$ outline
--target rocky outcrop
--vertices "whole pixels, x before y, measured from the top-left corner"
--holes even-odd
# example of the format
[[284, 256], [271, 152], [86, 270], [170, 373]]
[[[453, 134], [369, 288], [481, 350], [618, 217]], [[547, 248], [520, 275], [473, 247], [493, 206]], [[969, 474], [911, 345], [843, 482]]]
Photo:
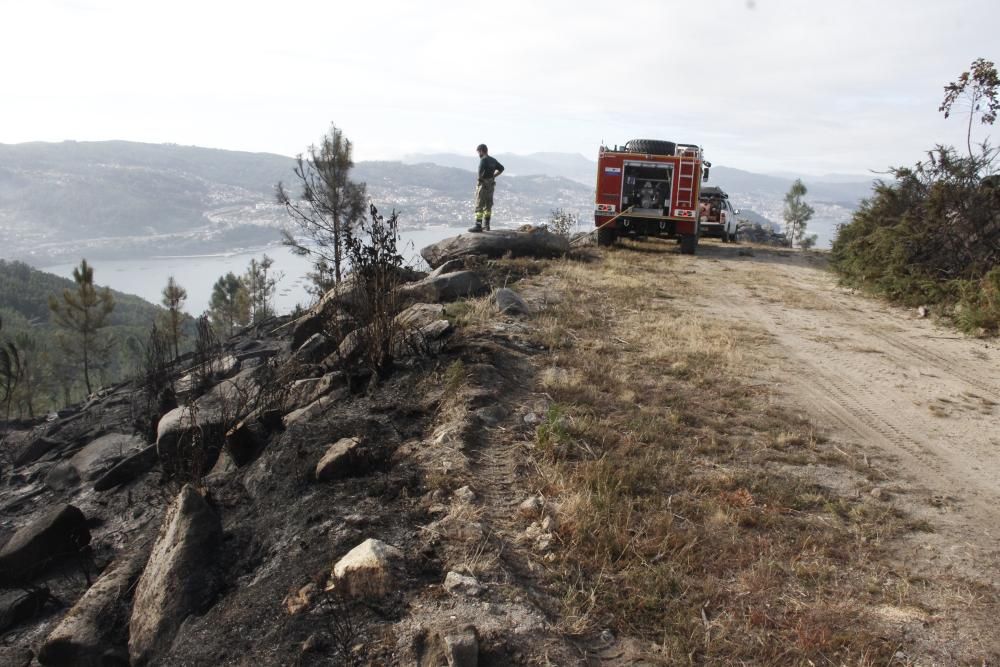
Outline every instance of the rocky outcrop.
[[0, 646], [0, 665], [7, 667], [31, 667], [34, 663], [34, 654], [32, 650], [24, 647], [12, 647]]
[[27, 442], [14, 458], [13, 462], [15, 466], [22, 466], [34, 462], [53, 450], [67, 445], [58, 439], [42, 436]]
[[211, 469], [217, 459], [227, 433], [249, 410], [249, 398], [256, 394], [256, 388], [250, 371], [244, 371], [232, 379], [226, 380], [213, 387], [191, 405], [178, 407], [162, 416], [157, 427], [157, 452], [165, 472], [171, 474], [188, 470], [204, 473]]
[[197, 468], [203, 470], [210, 469], [218, 455], [225, 429], [223, 422], [213, 414], [204, 414], [189, 406], [181, 406], [163, 415], [158, 423], [156, 450], [164, 472], [171, 475]]
[[393, 354], [396, 358], [436, 352], [441, 345], [440, 340], [451, 328], [451, 324], [445, 317], [444, 307], [439, 304], [416, 303], [410, 306], [395, 317], [396, 334], [392, 346]]
[[248, 417], [237, 424], [227, 432], [225, 441], [226, 449], [233, 464], [239, 467], [245, 466], [255, 460], [266, 447], [272, 428], [261, 419], [254, 417]]
[[401, 286], [398, 291], [401, 298], [404, 302], [415, 302], [436, 303], [453, 301], [458, 299], [477, 296], [484, 294], [488, 291], [488, 287], [479, 274], [473, 271], [463, 270], [450, 273], [444, 273], [436, 275], [430, 275], [422, 280]]
[[293, 382], [289, 390], [286, 405], [291, 408], [296, 408], [308, 405], [320, 397], [329, 393], [336, 388], [343, 387], [347, 385], [347, 379], [344, 373], [340, 371], [333, 371], [317, 377], [304, 378]]
[[534, 228], [529, 231], [501, 231], [473, 234], [462, 234], [428, 246], [421, 250], [421, 255], [433, 269], [450, 260], [479, 255], [497, 259], [504, 256], [549, 258], [561, 256], [569, 252], [569, 241], [564, 237], [550, 232], [543, 228]]
[[71, 458], [69, 462], [83, 481], [93, 481], [101, 476], [117, 463], [143, 448], [146, 444], [141, 438], [131, 435], [112, 433], [100, 437], [87, 445]]
[[137, 587], [129, 625], [129, 652], [133, 665], [144, 665], [161, 656], [169, 647], [179, 627], [190, 614], [200, 612], [215, 595], [218, 580], [214, 573], [216, 552], [222, 536], [220, 518], [200, 494], [190, 485], [185, 485], [165, 514], [159, 533]]
[[448, 667], [477, 667], [479, 654], [479, 642], [476, 629], [472, 624], [461, 627], [445, 628], [429, 633], [427, 644], [419, 663], [419, 667], [440, 667], [444, 664]]
[[360, 438], [353, 437], [351, 438], [342, 438], [329, 447], [316, 466], [315, 476], [318, 481], [325, 481], [364, 473], [368, 466], [368, 459]]
[[116, 636], [123, 636], [121, 629], [115, 626], [116, 621], [125, 613], [134, 584], [140, 575], [148, 557], [148, 552], [137, 549], [114, 562], [62, 619], [39, 650], [38, 659], [41, 665], [59, 667], [103, 667], [110, 664], [128, 664], [128, 653], [126, 647], [115, 642]]
[[154, 443], [142, 449], [121, 461], [106, 472], [95, 482], [94, 489], [98, 491], [106, 491], [121, 485], [126, 484], [152, 469], [155, 465], [158, 458], [157, 447]]
[[174, 387], [176, 394], [186, 396], [197, 389], [200, 383], [210, 384], [230, 376], [238, 370], [240, 366], [239, 360], [233, 355], [225, 355], [209, 361], [193, 369], [177, 380]]
[[344, 594], [351, 597], [383, 597], [393, 589], [396, 578], [395, 570], [403, 558], [402, 552], [380, 540], [369, 538], [349, 552], [336, 563], [333, 569], [332, 585]]
[[15, 585], [24, 583], [53, 563], [80, 554], [81, 550], [89, 544], [91, 536], [83, 513], [73, 505], [64, 505], [49, 512], [17, 531], [0, 551], [0, 582], [6, 585]]
[[526, 315], [530, 314], [530, 308], [523, 298], [516, 292], [509, 288], [500, 288], [495, 291], [493, 295], [493, 299], [498, 312], [513, 315]]
[[63, 461], [51, 467], [47, 473], [44, 481], [46, 486], [53, 491], [62, 491], [73, 488], [79, 484], [80, 478], [76, 469], [67, 461]]
[[346, 387], [330, 395], [320, 397], [305, 407], [294, 410], [285, 415], [282, 419], [283, 428], [290, 428], [296, 425], [307, 423], [321, 416], [338, 400], [344, 396], [347, 392]]
[[396, 326], [403, 330], [412, 330], [419, 329], [440, 320], [445, 319], [445, 310], [443, 306], [437, 303], [417, 303], [410, 306], [398, 314], [395, 318]]
[[292, 357], [291, 361], [304, 364], [314, 363], [319, 361], [331, 351], [335, 345], [324, 333], [316, 332], [305, 341], [296, 350]]
[[443, 584], [444, 589], [451, 593], [472, 596], [477, 596], [484, 590], [476, 578], [452, 571], [447, 574]]
[[38, 614], [42, 607], [50, 598], [49, 591], [44, 588], [28, 588], [23, 590], [14, 590], [0, 593], [0, 631], [4, 631], [9, 627], [14, 626], [31, 618]]

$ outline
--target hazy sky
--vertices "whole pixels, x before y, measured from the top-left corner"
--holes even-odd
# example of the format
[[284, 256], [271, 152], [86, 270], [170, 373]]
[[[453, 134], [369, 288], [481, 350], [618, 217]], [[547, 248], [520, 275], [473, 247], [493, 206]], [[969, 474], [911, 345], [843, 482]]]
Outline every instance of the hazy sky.
[[1000, 3], [995, 0], [828, 1], [800, 0], [564, 0], [307, 2], [94, 0], [0, 0], [0, 142], [120, 139], [184, 144], [294, 155], [318, 139], [333, 120], [355, 143], [357, 159], [392, 159], [411, 152], [449, 151], [472, 154], [476, 144], [486, 141], [494, 152], [568, 151], [593, 156], [602, 140], [612, 144], [643, 136], [702, 144], [713, 163], [751, 170], [814, 174], [865, 171], [914, 162], [937, 142], [964, 144], [964, 120], [945, 120], [937, 110], [945, 86], [979, 57], [1000, 61]]

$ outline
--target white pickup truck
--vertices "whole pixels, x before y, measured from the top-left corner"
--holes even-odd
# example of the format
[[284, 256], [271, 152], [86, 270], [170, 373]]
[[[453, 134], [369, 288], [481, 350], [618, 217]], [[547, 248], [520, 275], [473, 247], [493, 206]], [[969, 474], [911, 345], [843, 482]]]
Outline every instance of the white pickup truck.
[[737, 231], [737, 215], [740, 209], [735, 209], [729, 201], [728, 196], [720, 187], [702, 187], [699, 198], [700, 235], [704, 237], [716, 237], [721, 238], [723, 242], [735, 242]]

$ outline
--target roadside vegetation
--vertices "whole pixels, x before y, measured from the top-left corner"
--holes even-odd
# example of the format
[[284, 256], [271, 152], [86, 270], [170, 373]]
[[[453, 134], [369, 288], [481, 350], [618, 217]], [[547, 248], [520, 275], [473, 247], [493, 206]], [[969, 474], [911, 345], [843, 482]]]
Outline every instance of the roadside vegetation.
[[946, 97], [940, 109], [947, 115], [963, 108], [968, 114], [968, 155], [962, 155], [954, 148], [940, 145], [928, 152], [927, 158], [911, 167], [889, 168], [893, 181], [879, 181], [873, 194], [839, 232], [833, 244], [831, 262], [846, 284], [872, 291], [905, 306], [932, 306], [969, 334], [996, 335], [1000, 330], [1000, 178], [997, 171], [998, 150], [990, 145], [988, 139], [975, 148], [970, 139], [974, 119], [992, 126], [1000, 108], [1000, 81], [993, 63], [979, 59], [955, 82], [945, 87]]
[[537, 317], [538, 342], [549, 350], [539, 375], [539, 387], [553, 402], [537, 429], [533, 447], [538, 489], [558, 510], [558, 538], [563, 542], [548, 565], [549, 582], [559, 601], [563, 630], [570, 634], [593, 636], [605, 629], [654, 643], [665, 664], [889, 664], [899, 644], [873, 611], [881, 606], [906, 604], [910, 582], [887, 566], [882, 549], [887, 540], [917, 528], [891, 506], [868, 497], [844, 497], [816, 483], [801, 466], [830, 465], [865, 480], [878, 474], [847, 453], [824, 442], [808, 422], [775, 406], [770, 387], [754, 380], [754, 373], [769, 362], [761, 351], [769, 341], [768, 333], [692, 314], [677, 290], [690, 298], [695, 285], [672, 267], [672, 245], [631, 242], [593, 262], [561, 261], [539, 278], [547, 295], [557, 295]]

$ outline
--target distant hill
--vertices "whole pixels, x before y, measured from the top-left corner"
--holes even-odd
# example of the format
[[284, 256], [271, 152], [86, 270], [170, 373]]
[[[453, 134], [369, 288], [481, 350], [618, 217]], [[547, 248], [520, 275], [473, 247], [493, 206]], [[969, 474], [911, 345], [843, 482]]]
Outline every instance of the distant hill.
[[[783, 228], [783, 214], [784, 198], [795, 179], [779, 176], [764, 175], [722, 166], [711, 168], [710, 183], [723, 188], [729, 195], [734, 206], [741, 209], [741, 216], [756, 222], [749, 213], [759, 214], [779, 230]], [[847, 223], [862, 200], [871, 194], [873, 181], [851, 182], [823, 182], [807, 176], [801, 178], [808, 191], [805, 199], [815, 210], [814, 218], [808, 223], [807, 234], [817, 234], [817, 247], [826, 248], [830, 246], [839, 225]]]
[[[718, 166], [711, 169], [710, 182], [721, 187], [728, 192], [764, 194], [783, 198], [796, 178], [764, 175], [724, 166]], [[864, 198], [870, 195], [874, 179], [856, 182], [846, 181], [829, 182], [818, 180], [814, 177], [804, 176], [800, 178], [808, 189], [807, 200], [842, 204], [854, 208]]]
[[[779, 231], [782, 227], [783, 199], [796, 177], [785, 175], [766, 175], [724, 166], [715, 166], [711, 169], [709, 184], [721, 187], [728, 193], [734, 205], [747, 213], [743, 216], [754, 222], [769, 223]], [[818, 247], [829, 247], [838, 226], [847, 222], [862, 199], [870, 195], [874, 178], [839, 174], [830, 176], [829, 180], [807, 176], [801, 177], [808, 190], [806, 199], [817, 210], [808, 231], [818, 235]], [[537, 172], [573, 180], [590, 186], [591, 193], [596, 173], [596, 161], [579, 154], [557, 153], [538, 153], [528, 155], [498, 154], [497, 158], [513, 173]], [[406, 156], [403, 161], [417, 163], [434, 163], [464, 169], [475, 169], [479, 159], [474, 155], [447, 154], [416, 154]], [[591, 211], [581, 205], [580, 209], [586, 216]]]
[[[579, 154], [551, 152], [541, 152], [525, 155], [506, 153], [500, 153], [493, 156], [504, 165], [508, 175], [520, 176], [529, 175], [540, 175], [559, 176], [593, 188], [596, 180], [596, 161]], [[429, 163], [472, 171], [478, 170], [479, 159], [476, 154], [462, 155], [446, 153], [434, 154], [411, 154], [403, 157], [403, 162], [409, 164]]]
[[[158, 248], [197, 250], [208, 240], [237, 244], [260, 239], [259, 228], [272, 226], [274, 216], [256, 206], [273, 199], [273, 184], [291, 174], [293, 160], [282, 156], [169, 145], [155, 145], [121, 141], [99, 142], [67, 142], [57, 143], [31, 143], [0, 146], [0, 240], [8, 257], [27, 259], [36, 265], [62, 260], [76, 261], [82, 256], [94, 258], [116, 253], [133, 255], [155, 254]], [[266, 237], [273, 238], [276, 232], [269, 227]]]
[[[147, 257], [169, 254], [202, 254], [259, 248], [279, 242], [278, 230], [290, 222], [286, 213], [274, 200], [274, 184], [283, 180], [295, 189], [292, 157], [165, 144], [159, 145], [119, 141], [87, 142], [0, 144], [0, 246], [3, 258], [21, 259], [37, 266], [89, 260]], [[368, 184], [369, 195], [382, 211], [398, 210], [403, 228], [466, 224], [471, 218], [477, 156], [452, 154], [418, 154], [401, 161], [360, 162], [355, 166], [354, 177]], [[545, 152], [521, 156], [501, 153], [497, 156], [508, 170], [498, 182], [496, 222], [545, 222], [554, 208], [562, 208], [585, 219], [591, 215], [597, 162], [580, 154]], [[727, 189], [735, 206], [752, 210], [771, 220], [781, 220], [782, 198], [794, 179], [714, 166], [710, 183]], [[837, 225], [847, 221], [861, 198], [870, 192], [871, 182], [839, 182], [804, 180], [809, 190], [807, 198], [818, 210], [812, 229], [821, 235], [820, 246], [829, 241]]]
[[[38, 266], [77, 260], [220, 252], [275, 244], [279, 239], [278, 230], [290, 222], [285, 210], [274, 202], [274, 184], [283, 180], [295, 190], [292, 157], [181, 146], [114, 141], [0, 145], [0, 243], [4, 257], [23, 260]], [[471, 223], [475, 165], [465, 170], [445, 165], [392, 162], [359, 162], [354, 169], [354, 179], [368, 183], [368, 193], [381, 210], [397, 209], [403, 228]], [[498, 184], [495, 221], [538, 222], [547, 219], [552, 208], [560, 207], [579, 214], [592, 206], [592, 188], [558, 175], [527, 175], [519, 177], [510, 172]]]
[[[35, 269], [25, 263], [0, 259], [0, 315], [4, 320], [6, 328], [33, 325], [47, 327], [52, 323], [48, 304], [48, 296], [61, 294], [65, 289], [76, 290], [76, 283], [72, 280]], [[163, 309], [139, 297], [112, 290], [116, 306], [109, 318], [110, 325], [128, 327], [137, 326], [148, 329]], [[100, 284], [100, 267], [95, 270], [95, 281]]]
[[[562, 177], [592, 187], [596, 180], [597, 161], [578, 154], [549, 152], [525, 155], [503, 154], [495, 155], [512, 175], [539, 174]], [[721, 187], [728, 192], [755, 193], [783, 197], [796, 177], [760, 174], [724, 166], [716, 166], [711, 169], [710, 183]], [[822, 177], [802, 177], [812, 199], [856, 206], [859, 200], [870, 195], [873, 178], [845, 175], [831, 175], [829, 181]], [[468, 170], [476, 170], [479, 157], [447, 153], [433, 154], [413, 154], [405, 156], [403, 161], [408, 164], [429, 163]]]

